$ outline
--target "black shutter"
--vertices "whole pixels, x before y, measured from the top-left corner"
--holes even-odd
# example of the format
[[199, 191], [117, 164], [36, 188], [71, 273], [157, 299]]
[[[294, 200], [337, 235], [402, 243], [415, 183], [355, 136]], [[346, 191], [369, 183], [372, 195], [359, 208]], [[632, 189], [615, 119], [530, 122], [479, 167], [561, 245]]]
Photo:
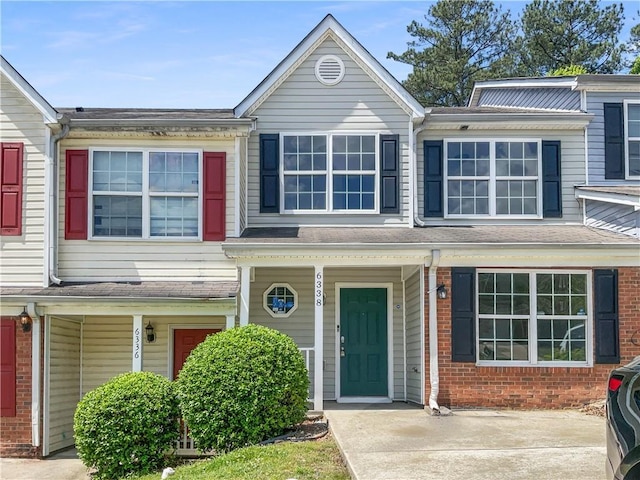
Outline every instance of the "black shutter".
[[424, 217], [444, 217], [443, 200], [443, 141], [424, 141]]
[[475, 328], [475, 268], [452, 268], [451, 293], [451, 324], [452, 362], [476, 362], [476, 354], [475, 347], [476, 343]]
[[381, 192], [380, 201], [380, 212], [384, 214], [400, 213], [399, 202], [399, 135], [381, 135], [380, 138], [381, 163], [380, 167], [380, 188]]
[[260, 134], [260, 213], [279, 213], [279, 134]]
[[619, 103], [604, 103], [604, 133], [605, 139], [604, 143], [605, 151], [605, 179], [625, 179], [624, 131], [623, 108], [623, 104]]
[[619, 333], [618, 300], [618, 270], [594, 270], [594, 297], [595, 347], [595, 362], [599, 364], [620, 364]]
[[542, 141], [542, 153], [543, 211], [543, 218], [562, 218], [561, 159], [561, 141]]

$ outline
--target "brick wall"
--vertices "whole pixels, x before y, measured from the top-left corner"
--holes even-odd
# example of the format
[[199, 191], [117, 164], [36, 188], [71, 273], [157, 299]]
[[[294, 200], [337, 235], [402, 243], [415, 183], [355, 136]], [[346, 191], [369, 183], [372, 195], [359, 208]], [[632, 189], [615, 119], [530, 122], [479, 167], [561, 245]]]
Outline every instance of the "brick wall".
[[[40, 448], [32, 446], [31, 412], [32, 404], [31, 386], [32, 378], [32, 370], [31, 366], [32, 358], [32, 332], [25, 332], [18, 326], [16, 332], [16, 417], [0, 417], [0, 456], [7, 457], [40, 457]], [[1, 321], [16, 321], [15, 317], [3, 317]]]
[[[479, 367], [472, 363], [451, 363], [451, 295], [446, 299], [438, 299], [438, 348], [440, 388], [438, 399], [440, 405], [454, 407], [560, 408], [578, 406], [605, 399], [608, 374], [616, 365], [595, 365], [591, 368], [579, 367]], [[618, 268], [619, 280], [619, 311], [621, 364], [625, 364], [640, 353], [640, 268]], [[426, 373], [426, 397], [430, 393], [429, 368], [428, 296], [425, 291]], [[437, 284], [451, 285], [451, 269], [442, 267], [438, 272]]]

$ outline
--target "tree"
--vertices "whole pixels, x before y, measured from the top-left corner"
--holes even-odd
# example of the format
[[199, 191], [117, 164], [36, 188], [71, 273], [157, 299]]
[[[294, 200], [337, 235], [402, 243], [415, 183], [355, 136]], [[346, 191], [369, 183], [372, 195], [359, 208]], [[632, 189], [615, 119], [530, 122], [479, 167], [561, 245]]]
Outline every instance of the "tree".
[[489, 0], [440, 0], [429, 8], [425, 26], [413, 20], [406, 30], [416, 39], [407, 43], [408, 49], [403, 54], [388, 53], [388, 58], [413, 66], [413, 70], [403, 84], [408, 91], [425, 106], [460, 106], [465, 105], [475, 81], [491, 78], [498, 78], [512, 73], [513, 60], [510, 58], [515, 28], [508, 11], [503, 13]]
[[617, 41], [622, 28], [624, 18], [622, 4], [609, 4], [604, 6], [597, 0], [534, 0], [525, 7], [521, 20], [522, 35], [520, 42], [522, 61], [525, 67], [525, 73], [529, 75], [544, 75], [549, 72], [568, 65], [583, 65], [588, 73], [614, 73], [620, 71], [623, 63], [622, 55], [625, 47]]
[[581, 65], [568, 65], [570, 66], [561, 67], [547, 73], [547, 76], [551, 77], [564, 76], [572, 76], [584, 74], [588, 73], [585, 67]]
[[640, 23], [631, 28], [630, 35], [630, 39], [627, 46], [627, 51], [634, 55], [635, 53], [635, 60], [631, 62], [630, 71], [631, 74], [640, 74]]

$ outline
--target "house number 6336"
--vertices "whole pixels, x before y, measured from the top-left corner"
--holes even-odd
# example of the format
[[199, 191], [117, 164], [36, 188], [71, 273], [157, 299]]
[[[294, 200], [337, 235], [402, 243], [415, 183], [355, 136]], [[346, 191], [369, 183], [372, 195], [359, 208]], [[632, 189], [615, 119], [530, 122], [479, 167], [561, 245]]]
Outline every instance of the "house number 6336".
[[315, 304], [316, 306], [320, 306], [322, 305], [323, 295], [323, 276], [322, 272], [318, 272], [316, 275], [315, 284]]

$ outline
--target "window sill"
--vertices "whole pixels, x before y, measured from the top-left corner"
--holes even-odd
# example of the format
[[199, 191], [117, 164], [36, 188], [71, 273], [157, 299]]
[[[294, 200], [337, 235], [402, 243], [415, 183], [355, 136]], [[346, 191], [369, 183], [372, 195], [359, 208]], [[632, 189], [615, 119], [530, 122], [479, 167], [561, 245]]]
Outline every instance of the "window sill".
[[487, 361], [476, 361], [476, 367], [513, 367], [520, 368], [524, 367], [539, 368], [593, 368], [593, 364], [585, 362], [542, 362], [534, 364], [527, 362], [520, 362], [498, 361], [491, 362]]

